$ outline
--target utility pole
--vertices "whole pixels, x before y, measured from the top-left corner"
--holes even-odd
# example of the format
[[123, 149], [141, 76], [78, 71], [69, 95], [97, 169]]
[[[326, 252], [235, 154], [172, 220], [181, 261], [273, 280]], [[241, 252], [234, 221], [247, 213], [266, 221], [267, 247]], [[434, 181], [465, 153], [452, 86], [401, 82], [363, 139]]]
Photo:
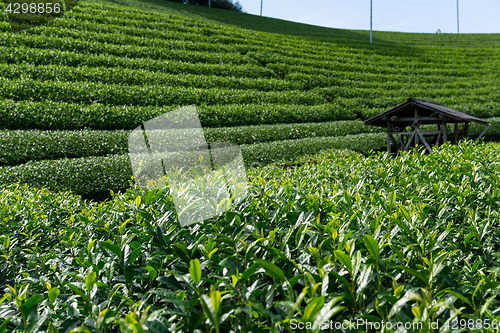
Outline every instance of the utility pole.
[[263, 1], [264, 0], [261, 0], [260, 16], [262, 16]]
[[373, 0], [370, 0], [370, 43], [371, 45], [373, 41], [372, 24], [372, 4]]
[[457, 0], [457, 34], [459, 34], [459, 0]]

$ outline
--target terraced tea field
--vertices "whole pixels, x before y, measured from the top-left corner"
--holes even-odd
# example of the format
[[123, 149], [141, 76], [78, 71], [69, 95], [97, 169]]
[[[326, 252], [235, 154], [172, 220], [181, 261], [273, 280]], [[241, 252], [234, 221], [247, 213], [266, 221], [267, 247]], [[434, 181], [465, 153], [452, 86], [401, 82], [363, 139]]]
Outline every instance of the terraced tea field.
[[[81, 1], [68, 14], [45, 25], [14, 34], [3, 12], [0, 21], [0, 332], [320, 332], [318, 324], [366, 321], [379, 328], [352, 327], [348, 330], [394, 332], [398, 323], [409, 324], [407, 331], [435, 332], [453, 330], [499, 332], [500, 202], [500, 145], [468, 142], [436, 148], [434, 154], [406, 153], [396, 159], [369, 153], [387, 147], [383, 129], [365, 127], [361, 122], [412, 97], [432, 100], [484, 119], [492, 124], [485, 137], [490, 142], [500, 138], [500, 35], [435, 35], [376, 32], [374, 46], [368, 43], [368, 32], [330, 29], [158, 0]], [[132, 173], [127, 148], [129, 133], [143, 122], [180, 107], [195, 104], [208, 142], [226, 141], [240, 145], [248, 169], [249, 198], [222, 215], [184, 228], [177, 222], [172, 197], [164, 190], [147, 191], [130, 185]], [[277, 168], [272, 163], [312, 159], [328, 160], [288, 171]], [[478, 136], [482, 128], [471, 126], [471, 137]]]

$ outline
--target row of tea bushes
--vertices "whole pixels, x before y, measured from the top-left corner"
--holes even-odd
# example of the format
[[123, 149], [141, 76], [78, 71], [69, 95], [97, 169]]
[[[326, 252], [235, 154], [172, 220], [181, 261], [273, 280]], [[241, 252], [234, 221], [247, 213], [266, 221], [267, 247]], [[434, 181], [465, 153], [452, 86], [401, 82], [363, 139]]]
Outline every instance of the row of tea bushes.
[[128, 189], [132, 174], [131, 167], [128, 155], [113, 155], [108, 157], [90, 157], [71, 159], [45, 160], [36, 162], [31, 162], [16, 166], [12, 166], [0, 167], [0, 182], [4, 184], [15, 183], [19, 182], [34, 187], [39, 187], [46, 186], [53, 191], [70, 190], [86, 198], [100, 200], [109, 196], [110, 190], [118, 191]]
[[[110, 130], [134, 129], [143, 122], [178, 108], [180, 105], [160, 106], [115, 106], [98, 103], [87, 104], [47, 101], [34, 102], [30, 101], [16, 101], [5, 99], [0, 101], [0, 107], [1, 129], [22, 130], [38, 129], [43, 130], [68, 130], [87, 129]], [[202, 127], [224, 127], [269, 124], [324, 122], [343, 120], [354, 120], [356, 116], [347, 105], [322, 104], [309, 106], [305, 105], [284, 104], [240, 104], [197, 106]]]
[[96, 156], [102, 156], [118, 154], [123, 154], [127, 152], [127, 143], [128, 131], [91, 131], [87, 130], [73, 131], [7, 130], [0, 130], [0, 166], [22, 164], [31, 161], [35, 161], [66, 158], [72, 158]]
[[[33, 161], [48, 159], [73, 158], [92, 156], [102, 156], [128, 153], [128, 138], [130, 131], [119, 130], [113, 131], [91, 130], [67, 131], [12, 130], [0, 130], [0, 165], [15, 165]], [[365, 133], [385, 132], [385, 129], [371, 126], [366, 126], [360, 120], [328, 122], [247, 126], [212, 128], [204, 128], [206, 142], [229, 142], [240, 145], [248, 145], [268, 143], [264, 146], [255, 146], [264, 149], [274, 141], [278, 141], [311, 138], [320, 138], [328, 141], [332, 137], [337, 137]], [[500, 118], [491, 118], [487, 120], [491, 125], [484, 135], [486, 141], [500, 140]], [[484, 131], [484, 126], [472, 123], [469, 129], [469, 138], [476, 138]], [[360, 151], [359, 146], [355, 145], [353, 149]], [[449, 136], [453, 137], [453, 131], [451, 127]], [[248, 155], [246, 159], [253, 159]], [[427, 129], [431, 130], [432, 125]], [[271, 151], [275, 151], [274, 147]]]
[[0, 97], [20, 101], [41, 101], [48, 100], [56, 102], [78, 103], [85, 104], [100, 103], [114, 105], [150, 106], [179, 104], [184, 105], [194, 104], [199, 105], [255, 104], [269, 103], [282, 104], [316, 105], [326, 103], [326, 98], [313, 92], [306, 92], [298, 90], [288, 91], [239, 90], [228, 88], [209, 89], [178, 87], [180, 86], [135, 85], [129, 86], [125, 85], [87, 82], [74, 82], [42, 81], [26, 78], [9, 80], [4, 78], [0, 78]]
[[253, 78], [209, 75], [177, 74], [171, 74], [153, 71], [138, 69], [97, 67], [89, 67], [85, 66], [77, 67], [50, 65], [35, 66], [31, 64], [21, 64], [17, 65], [0, 65], [0, 76], [10, 79], [28, 78], [41, 81], [52, 80], [71, 82], [96, 82], [110, 84], [137, 85], [151, 85], [187, 87], [210, 89], [225, 88], [242, 90], [247, 89], [252, 89], [262, 91], [276, 91], [299, 90], [305, 88], [298, 82], [293, 82], [272, 78]]
[[[128, 153], [128, 137], [131, 132], [122, 130], [110, 131], [91, 130], [69, 131], [11, 130], [2, 130], [0, 134], [0, 165], [13, 165], [45, 159], [74, 158], [89, 156], [102, 156]], [[383, 131], [383, 129], [364, 126], [361, 121], [340, 121], [336, 122], [293, 124], [286, 124], [232, 127], [220, 128], [204, 128], [206, 142], [229, 142], [240, 145], [314, 137], [337, 137], [356, 134]]]
[[277, 77], [273, 70], [254, 64], [236, 65], [228, 66], [224, 64], [199, 63], [179, 62], [171, 62], [146, 58], [140, 58], [136, 59], [105, 54], [83, 54], [78, 52], [54, 50], [55, 49], [39, 49], [18, 45], [10, 46], [0, 47], [0, 58], [4, 63], [11, 64], [59, 65], [66, 66], [82, 66], [95, 67], [136, 69], [152, 71], [159, 71], [164, 73], [177, 74], [211, 75], [224, 76], [237, 76], [252, 78], [273, 78]]
[[[129, 185], [132, 174], [129, 155], [112, 155], [104, 157], [86, 157], [70, 159], [45, 160], [37, 162], [31, 162], [21, 165], [0, 167], [0, 182], [5, 183], [21, 182], [37, 187], [45, 185], [54, 190], [71, 190], [84, 197], [97, 199], [107, 196], [110, 190], [116, 191], [126, 189]], [[335, 148], [352, 150], [367, 154], [372, 150], [382, 150], [385, 146], [385, 136], [381, 133], [372, 133], [337, 137], [321, 137], [276, 141], [258, 144], [241, 146], [242, 153], [245, 163], [249, 167], [256, 167], [280, 161], [292, 161], [301, 156], [305, 155], [314, 154], [322, 150]]]

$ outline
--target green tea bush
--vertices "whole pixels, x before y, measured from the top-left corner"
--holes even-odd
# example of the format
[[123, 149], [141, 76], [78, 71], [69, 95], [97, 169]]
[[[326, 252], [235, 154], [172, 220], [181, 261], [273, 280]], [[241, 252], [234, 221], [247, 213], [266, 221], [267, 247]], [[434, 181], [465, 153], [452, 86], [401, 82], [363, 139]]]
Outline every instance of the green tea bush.
[[173, 62], [143, 58], [134, 59], [106, 54], [84, 54], [77, 52], [64, 51], [49, 49], [40, 49], [21, 46], [0, 47], [0, 58], [4, 63], [15, 64], [26, 63], [40, 65], [88, 66], [93, 67], [140, 69], [175, 74], [190, 74], [228, 76], [239, 76], [255, 78], [268, 78], [277, 76], [272, 70], [255, 65], [249, 64], [228, 66], [224, 64], [193, 63], [183, 62]]
[[31, 161], [35, 161], [47, 159], [74, 158], [90, 156], [104, 156], [114, 154], [123, 154], [127, 152], [128, 137], [129, 131], [90, 131], [86, 130], [76, 131], [41, 131], [37, 130], [21, 131], [4, 130], [0, 132], [0, 165], [13, 165], [25, 163]]
[[20, 182], [35, 187], [47, 186], [47, 188], [57, 191], [66, 190], [70, 190], [89, 199], [101, 200], [109, 196], [110, 190], [120, 191], [128, 188], [132, 173], [131, 167], [128, 155], [116, 155], [107, 157], [90, 157], [70, 159], [46, 160], [35, 162], [31, 162], [21, 165], [0, 167], [0, 182], [4, 184]]
[[238, 144], [251, 144], [283, 140], [298, 139], [317, 137], [340, 137], [344, 136], [364, 133], [383, 132], [383, 128], [365, 126], [362, 121], [338, 121], [334, 122], [308, 123], [288, 124], [245, 126], [218, 128], [204, 128], [205, 136], [208, 142], [230, 142]]
[[279, 124], [300, 123], [325, 122], [343, 120], [355, 120], [356, 114], [349, 108], [339, 104], [296, 105], [287, 103], [277, 104], [261, 103], [263, 104], [248, 104], [240, 105], [236, 104], [212, 106], [210, 105], [197, 107], [202, 125], [208, 127], [258, 125], [265, 124]]
[[[275, 169], [249, 173], [249, 196], [230, 211], [201, 223], [181, 227], [176, 218], [171, 197], [162, 190], [131, 189], [102, 204], [83, 202], [64, 194], [55, 196], [43, 190], [32, 190], [14, 185], [0, 189], [0, 214], [10, 213], [0, 223], [3, 232], [0, 238], [0, 288], [4, 291], [0, 303], [0, 316], [4, 330], [21, 331], [37, 326], [41, 330], [66, 330], [70, 327], [82, 331], [182, 332], [199, 330], [209, 332], [296, 331], [299, 324], [366, 320], [370, 323], [413, 324], [416, 332], [436, 325], [445, 332], [457, 325], [472, 332], [476, 323], [490, 323], [481, 331], [494, 332], [491, 325], [498, 317], [499, 230], [500, 180], [499, 145], [464, 142], [456, 146], [444, 145], [433, 154], [405, 153], [395, 160], [384, 154], [367, 157], [340, 151], [333, 160], [290, 170]], [[363, 325], [350, 328], [354, 331], [374, 331]], [[320, 332], [317, 326], [306, 331]]]
[[[0, 130], [0, 165], [15, 165], [33, 161], [48, 159], [73, 158], [92, 156], [102, 156], [128, 153], [128, 139], [130, 132], [121, 130], [113, 131], [86, 130], [74, 131], [48, 131], [32, 130], [24, 131]], [[339, 121], [341, 122], [323, 123], [287, 124], [214, 128], [204, 128], [206, 142], [230, 142], [236, 144], [251, 144], [275, 141], [320, 137], [337, 137], [356, 134], [375, 132], [384, 132], [382, 128], [365, 126], [361, 121]]]
[[[238, 53], [211, 53], [195, 51], [187, 51], [180, 49], [167, 49], [157, 46], [143, 46], [112, 44], [97, 41], [92, 38], [96, 35], [86, 36], [92, 39], [72, 39], [61, 37], [42, 36], [23, 34], [6, 34], [0, 41], [0, 45], [4, 46], [15, 45], [20, 45], [40, 49], [56, 49], [64, 51], [92, 54], [107, 54], [121, 57], [136, 58], [146, 58], [158, 60], [164, 60], [181, 61], [194, 63], [198, 62], [207, 63], [240, 64], [255, 63], [250, 59], [242, 56]], [[81, 34], [85, 34], [82, 30]]]
[[145, 106], [181, 104], [186, 105], [194, 104], [199, 105], [213, 105], [263, 103], [316, 105], [327, 102], [322, 96], [312, 92], [305, 92], [297, 90], [289, 91], [274, 91], [240, 90], [227, 88], [209, 89], [148, 85], [138, 86], [134, 85], [130, 86], [119, 84], [110, 84], [86, 82], [76, 82], [40, 81], [27, 78], [9, 80], [1, 77], [0, 82], [0, 97], [20, 101], [24, 100], [37, 101], [49, 100], [57, 102], [79, 103], [86, 104], [99, 103], [115, 105], [126, 105]]
[[325, 149], [348, 149], [359, 152], [364, 154], [368, 154], [372, 151], [378, 151], [382, 150], [387, 146], [386, 139], [386, 135], [379, 133], [368, 133], [366, 134], [350, 135], [338, 137], [323, 137], [307, 138], [295, 140], [290, 140], [276, 141], [251, 145], [244, 145], [241, 147], [243, 155], [246, 164], [253, 167], [261, 166], [278, 161], [291, 161], [301, 156], [313, 154]]
[[134, 85], [147, 85], [154, 82], [157, 85], [162, 85], [211, 89], [221, 88], [242, 90], [243, 89], [252, 89], [262, 91], [278, 91], [299, 90], [303, 89], [303, 85], [297, 82], [291, 82], [275, 79], [258, 78], [260, 79], [229, 77], [221, 77], [213, 75], [194, 75], [188, 74], [174, 75], [151, 71], [122, 68], [108, 68], [104, 67], [94, 68], [85, 66], [74, 68], [75, 67], [49, 65], [39, 66], [20, 64], [20, 65], [0, 66], [0, 75], [5, 78], [12, 79], [27, 78], [44, 81], [51, 80], [56, 80], [68, 82], [80, 82], [84, 81], [111, 84]]
[[2, 129], [15, 129], [28, 130], [32, 129], [49, 130], [69, 130], [90, 129], [109, 130], [132, 129], [140, 125], [142, 121], [146, 121], [154, 117], [177, 108], [179, 106], [173, 106], [166, 108], [158, 107], [111, 106], [97, 103], [93, 103], [88, 105], [61, 102], [45, 101], [38, 102], [24, 101], [17, 102], [9, 99], [0, 100], [0, 117], [3, 121], [0, 125]]
[[[128, 188], [132, 173], [130, 162], [128, 155], [112, 155], [105, 157], [95, 157], [67, 158], [54, 160], [32, 161], [22, 165], [0, 167], [0, 183], [13, 183], [17, 182], [26, 183], [31, 186], [40, 187], [44, 185], [53, 190], [71, 190], [85, 198], [100, 199], [106, 197], [110, 190], [117, 191]], [[242, 145], [241, 149], [245, 164], [251, 167], [261, 166], [279, 161], [289, 161], [301, 156], [316, 153], [321, 150], [334, 148], [349, 149], [367, 154], [372, 150], [383, 150], [385, 143], [385, 136], [380, 133], [372, 133], [337, 137], [317, 137], [294, 140], [286, 140], [250, 145]], [[90, 137], [83, 140], [91, 141], [96, 138]], [[125, 134], [121, 139], [126, 140]], [[57, 146], [51, 149], [56, 150]]]
[[[161, 106], [112, 106], [99, 103], [85, 104], [45, 101], [38, 102], [24, 101], [17, 102], [9, 99], [0, 100], [0, 117], [2, 121], [0, 128], [5, 129], [14, 129], [67, 130], [88, 129], [109, 130], [134, 129], [142, 122], [176, 109], [180, 105]], [[205, 127], [221, 127], [268, 124], [322, 122], [355, 119], [356, 115], [346, 106], [331, 104], [312, 105], [270, 104], [228, 104], [230, 105], [197, 106], [201, 123]]]
[[[368, 33], [297, 26], [297, 31], [263, 18], [258, 28], [284, 34], [237, 28], [237, 24], [222, 25], [196, 15], [170, 9], [168, 14], [135, 9], [106, 2], [82, 1], [64, 17], [15, 36], [4, 16], [0, 26], [0, 160], [6, 164], [27, 163], [0, 167], [0, 332], [71, 332], [265, 332], [300, 331], [292, 326], [294, 322], [366, 320], [373, 322], [439, 324], [442, 332], [454, 317], [469, 323], [499, 321], [498, 272], [499, 263], [500, 146], [467, 142], [435, 148], [435, 154], [405, 153], [393, 160], [385, 154], [365, 156], [372, 150], [385, 150], [386, 139], [382, 128], [365, 128], [360, 122], [402, 102], [409, 96], [430, 99], [481, 118], [500, 117], [498, 85], [500, 50], [497, 35], [432, 35], [377, 32], [374, 45], [367, 45]], [[132, 174], [126, 150], [127, 133], [144, 121], [184, 105], [197, 104], [208, 141], [228, 141], [240, 144], [248, 172], [249, 192], [247, 199], [223, 215], [183, 228], [178, 224], [171, 195], [166, 191], [129, 188]], [[312, 158], [326, 161], [285, 171], [269, 163], [307, 162]], [[493, 118], [485, 139], [498, 139], [498, 118]], [[67, 192], [49, 192], [68, 189], [89, 199], [110, 199], [99, 203], [82, 199]], [[471, 124], [471, 138], [484, 128]], [[494, 331], [466, 326], [462, 331]], [[130, 5], [134, 0], [119, 0]], [[356, 331], [374, 331], [363, 327]]]

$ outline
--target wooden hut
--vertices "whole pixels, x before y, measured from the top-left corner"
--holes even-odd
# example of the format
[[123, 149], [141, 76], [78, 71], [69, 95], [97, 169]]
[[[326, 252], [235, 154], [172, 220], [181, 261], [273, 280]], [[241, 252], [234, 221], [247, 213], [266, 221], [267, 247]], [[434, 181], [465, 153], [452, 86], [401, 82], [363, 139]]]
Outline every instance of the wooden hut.
[[[387, 128], [387, 149], [390, 154], [392, 151], [392, 144], [397, 149], [397, 153], [402, 150], [406, 151], [411, 147], [415, 147], [421, 142], [431, 154], [432, 152], [432, 144], [439, 145], [449, 141], [455, 143], [459, 140], [468, 136], [469, 123], [472, 122], [487, 126], [478, 138], [479, 140], [491, 124], [483, 120], [456, 110], [451, 109], [442, 104], [420, 99], [410, 98], [407, 101], [365, 121], [364, 124]], [[431, 126], [426, 126], [425, 130], [420, 128], [421, 125], [426, 125], [428, 124], [437, 126], [437, 130], [429, 130]], [[450, 133], [453, 128], [453, 137], [447, 134]]]

